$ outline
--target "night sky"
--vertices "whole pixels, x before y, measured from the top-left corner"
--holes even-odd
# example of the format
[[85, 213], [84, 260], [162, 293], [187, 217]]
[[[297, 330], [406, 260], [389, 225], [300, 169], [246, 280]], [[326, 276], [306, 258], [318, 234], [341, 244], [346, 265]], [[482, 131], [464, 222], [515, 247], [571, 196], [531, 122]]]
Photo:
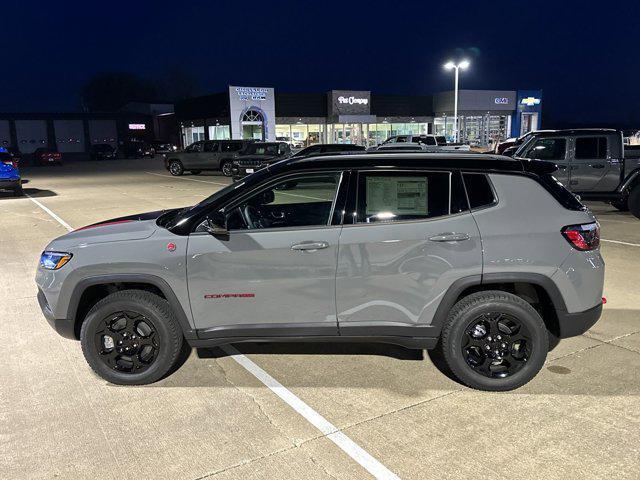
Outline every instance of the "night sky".
[[639, 2], [491, 1], [458, 2], [322, 1], [181, 1], [33, 2], [3, 2], [0, 42], [3, 72], [0, 76], [0, 112], [79, 110], [79, 90], [91, 75], [105, 71], [128, 71], [151, 79], [170, 68], [179, 68], [197, 77], [202, 93], [222, 91], [230, 84], [273, 87], [281, 91], [302, 92], [335, 89], [362, 89], [382, 93], [431, 93], [452, 88], [452, 75], [441, 68], [446, 59], [465, 56], [473, 65], [461, 78], [461, 88], [494, 89], [543, 89], [543, 127], [573, 124], [640, 126], [640, 14]]

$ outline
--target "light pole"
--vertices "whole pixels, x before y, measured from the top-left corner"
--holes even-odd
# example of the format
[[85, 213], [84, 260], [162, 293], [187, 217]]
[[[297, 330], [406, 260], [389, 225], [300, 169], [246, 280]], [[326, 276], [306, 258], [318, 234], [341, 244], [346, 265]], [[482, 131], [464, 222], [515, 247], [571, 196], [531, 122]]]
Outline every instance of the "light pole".
[[447, 70], [455, 69], [454, 92], [454, 141], [457, 142], [458, 140], [458, 99], [459, 71], [460, 69], [464, 70], [470, 66], [470, 62], [467, 60], [463, 60], [457, 64], [453, 61], [449, 61], [443, 66]]

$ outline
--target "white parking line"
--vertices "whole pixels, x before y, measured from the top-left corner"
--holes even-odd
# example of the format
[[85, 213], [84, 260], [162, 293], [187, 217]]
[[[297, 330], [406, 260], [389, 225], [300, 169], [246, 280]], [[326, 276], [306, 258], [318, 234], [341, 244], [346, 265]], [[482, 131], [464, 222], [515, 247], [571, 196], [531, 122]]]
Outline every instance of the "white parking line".
[[[326, 436], [330, 440], [377, 479], [399, 480], [399, 477], [392, 472], [322, 416], [276, 380], [265, 371], [231, 345], [220, 347], [239, 364], [259, 380], [280, 398]], [[74, 230], [71, 226], [47, 207], [27, 194], [26, 196], [70, 232]]]
[[377, 479], [399, 479], [399, 477], [388, 469], [381, 463], [358, 445], [322, 416], [248, 358], [239, 352], [235, 347], [229, 345], [220, 347], [239, 364], [254, 376], [310, 423], [319, 430], [330, 440]]
[[631, 246], [640, 247], [640, 244], [627, 242], [614, 240], [605, 239], [601, 239], [602, 242], [606, 242], [611, 243], [624, 245]]
[[70, 232], [74, 230], [71, 226], [62, 219], [47, 207], [29, 195], [25, 193], [25, 197], [26, 196], [33, 202], [54, 219]]

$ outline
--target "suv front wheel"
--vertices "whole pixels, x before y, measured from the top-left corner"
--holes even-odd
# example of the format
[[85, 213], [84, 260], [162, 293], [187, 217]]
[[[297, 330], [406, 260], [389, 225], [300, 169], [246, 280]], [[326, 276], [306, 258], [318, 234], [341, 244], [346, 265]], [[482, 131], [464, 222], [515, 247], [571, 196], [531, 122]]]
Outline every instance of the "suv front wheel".
[[177, 364], [184, 341], [180, 327], [167, 301], [152, 293], [140, 290], [123, 290], [111, 294], [101, 300], [91, 309], [82, 325], [80, 337], [83, 353], [90, 366], [100, 377], [114, 384], [129, 385], [139, 385], [152, 383], [161, 379]]
[[454, 305], [444, 325], [439, 345], [433, 353], [437, 357], [441, 357], [449, 371], [458, 381], [472, 388], [490, 391], [504, 391], [516, 389], [530, 381], [541, 369], [545, 361], [548, 350], [549, 341], [546, 326], [538, 313], [530, 304], [514, 294], [502, 291], [483, 291], [464, 297]]
[[171, 174], [175, 176], [179, 176], [183, 174], [184, 172], [184, 168], [182, 164], [179, 160], [171, 160], [168, 165], [168, 169]]

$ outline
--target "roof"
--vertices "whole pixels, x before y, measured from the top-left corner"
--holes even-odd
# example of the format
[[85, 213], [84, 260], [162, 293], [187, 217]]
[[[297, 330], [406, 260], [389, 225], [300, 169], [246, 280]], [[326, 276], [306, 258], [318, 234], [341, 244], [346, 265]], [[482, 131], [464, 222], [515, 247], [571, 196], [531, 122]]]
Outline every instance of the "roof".
[[274, 173], [285, 170], [321, 169], [328, 168], [381, 168], [388, 167], [411, 168], [422, 167], [438, 169], [459, 169], [485, 171], [551, 173], [557, 169], [556, 165], [547, 161], [516, 159], [500, 155], [471, 153], [422, 153], [418, 152], [404, 153], [357, 153], [332, 154], [320, 156], [296, 158], [288, 158], [267, 168]]
[[599, 133], [602, 134], [616, 134], [620, 133], [620, 130], [604, 128], [582, 128], [578, 129], [549, 130], [543, 130], [535, 132], [531, 132], [534, 136], [539, 137], [553, 136], [564, 135], [591, 135]]

